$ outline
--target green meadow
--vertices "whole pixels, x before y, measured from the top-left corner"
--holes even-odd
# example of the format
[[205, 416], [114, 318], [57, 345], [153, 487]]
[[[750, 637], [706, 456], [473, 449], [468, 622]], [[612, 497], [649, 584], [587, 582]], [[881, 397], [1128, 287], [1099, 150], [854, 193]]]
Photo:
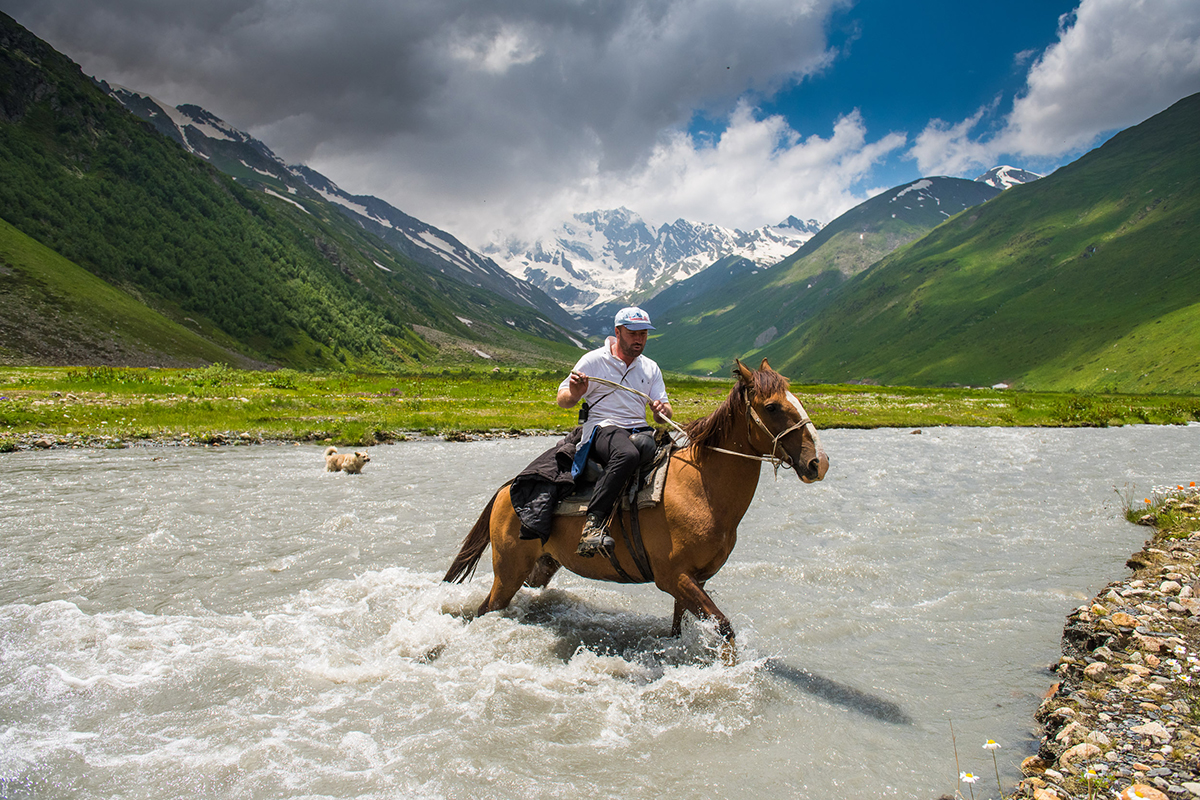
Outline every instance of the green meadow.
[[[553, 397], [565, 371], [502, 369], [483, 371], [448, 369], [417, 373], [307, 373], [291, 370], [247, 371], [216, 364], [200, 369], [81, 367], [0, 367], [0, 451], [11, 451], [35, 441], [118, 447], [140, 442], [189, 441], [200, 443], [274, 441], [325, 441], [346, 446], [362, 446], [424, 435], [449, 438], [563, 432], [575, 425], [575, 411], [557, 408]], [[1106, 426], [1132, 424], [1183, 424], [1200, 419], [1200, 396], [1040, 393], [974, 388], [907, 388], [848, 385], [795, 385], [795, 390], [819, 428], [846, 428], [962, 426]], [[706, 379], [668, 374], [667, 381], [677, 421], [684, 423], [711, 413], [730, 391], [732, 379]]]

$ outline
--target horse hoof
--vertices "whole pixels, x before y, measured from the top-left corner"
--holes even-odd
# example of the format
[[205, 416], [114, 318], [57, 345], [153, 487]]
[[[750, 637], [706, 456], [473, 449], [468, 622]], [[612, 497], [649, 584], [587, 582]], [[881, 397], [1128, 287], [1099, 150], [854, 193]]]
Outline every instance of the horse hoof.
[[736, 647], [733, 643], [727, 643], [721, 647], [721, 653], [723, 664], [727, 667], [736, 667], [738, 661]]

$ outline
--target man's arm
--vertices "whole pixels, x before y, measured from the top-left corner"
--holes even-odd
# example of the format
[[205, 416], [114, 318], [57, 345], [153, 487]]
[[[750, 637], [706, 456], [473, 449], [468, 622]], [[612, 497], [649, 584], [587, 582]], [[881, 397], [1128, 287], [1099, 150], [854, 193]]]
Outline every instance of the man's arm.
[[569, 377], [567, 386], [559, 390], [556, 399], [557, 404], [563, 408], [572, 408], [587, 391], [589, 384], [587, 376], [573, 370]]

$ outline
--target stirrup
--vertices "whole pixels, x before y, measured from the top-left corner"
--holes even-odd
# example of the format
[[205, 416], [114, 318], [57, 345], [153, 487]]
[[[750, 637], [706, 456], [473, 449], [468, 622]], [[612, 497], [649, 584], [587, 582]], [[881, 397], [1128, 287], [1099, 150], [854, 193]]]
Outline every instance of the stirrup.
[[602, 522], [593, 515], [588, 514], [577, 549], [577, 555], [585, 558], [589, 558], [599, 554], [609, 557], [614, 553], [615, 541], [607, 532]]

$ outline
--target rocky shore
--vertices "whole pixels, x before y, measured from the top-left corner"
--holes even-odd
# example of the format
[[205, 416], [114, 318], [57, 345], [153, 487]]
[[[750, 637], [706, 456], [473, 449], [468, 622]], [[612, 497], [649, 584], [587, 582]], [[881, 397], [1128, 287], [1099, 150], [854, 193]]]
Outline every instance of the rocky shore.
[[1138, 521], [1153, 528], [1154, 534], [1128, 562], [1132, 575], [1107, 586], [1091, 601], [1069, 614], [1062, 638], [1062, 657], [1054, 669], [1058, 679], [1035, 715], [1044, 730], [1038, 754], [1022, 762], [1025, 778], [1010, 797], [1040, 800], [1090, 799], [1104, 797], [1192, 800], [1200, 797], [1200, 573], [1200, 493], [1182, 488]]

